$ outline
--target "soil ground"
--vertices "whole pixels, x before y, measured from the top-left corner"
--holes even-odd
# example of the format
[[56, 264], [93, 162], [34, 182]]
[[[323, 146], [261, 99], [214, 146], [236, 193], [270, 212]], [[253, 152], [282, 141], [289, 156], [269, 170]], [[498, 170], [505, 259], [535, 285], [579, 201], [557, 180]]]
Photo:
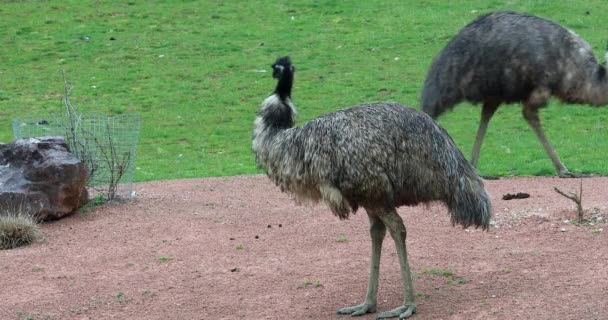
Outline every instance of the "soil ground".
[[[371, 248], [366, 215], [363, 210], [346, 221], [340, 221], [324, 206], [298, 207], [263, 176], [236, 177], [165, 181], [136, 184], [137, 198], [132, 204], [107, 205], [87, 213], [79, 213], [42, 226], [45, 240], [27, 247], [0, 251], [0, 319], [352, 319], [335, 313], [336, 308], [361, 303], [366, 289]], [[608, 319], [608, 177], [583, 178], [583, 204], [592, 223], [578, 226], [569, 221], [576, 216], [576, 204], [553, 191], [554, 185], [565, 191], [577, 191], [580, 179], [538, 178], [534, 177], [485, 181], [493, 202], [494, 218], [490, 232], [452, 227], [446, 210], [441, 205], [399, 208], [407, 226], [407, 244], [419, 311], [412, 319]], [[384, 311], [401, 304], [401, 281], [393, 242], [387, 237], [381, 262], [378, 310]], [[530, 193], [530, 198], [502, 200], [503, 194]], [[374, 319], [371, 313], [358, 319]]]

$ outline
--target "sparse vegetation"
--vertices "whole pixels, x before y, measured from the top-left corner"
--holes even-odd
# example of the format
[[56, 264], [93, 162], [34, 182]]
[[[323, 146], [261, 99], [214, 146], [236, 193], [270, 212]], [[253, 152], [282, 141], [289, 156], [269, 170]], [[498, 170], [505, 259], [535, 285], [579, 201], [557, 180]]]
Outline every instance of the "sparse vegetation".
[[0, 250], [11, 249], [22, 246], [28, 245], [42, 238], [42, 235], [40, 231], [38, 222], [33, 218], [23, 206], [18, 206], [17, 208], [7, 209], [7, 208], [0, 210]]
[[469, 279], [455, 275], [452, 271], [444, 269], [432, 268], [424, 269], [419, 273], [415, 275], [417, 279], [422, 275], [426, 275], [442, 277], [448, 278], [445, 280], [445, 284], [450, 285], [462, 285], [471, 282]]
[[462, 277], [453, 277], [455, 278], [446, 280], [446, 284], [451, 285], [460, 285], [465, 284], [470, 282], [470, 280]]
[[122, 292], [118, 292], [114, 297], [114, 301], [118, 303], [127, 303], [131, 301], [132, 299], [123, 292], [121, 291]]
[[350, 239], [346, 236], [343, 235], [339, 236], [336, 240], [336, 241], [342, 243], [350, 241], [348, 240]]
[[244, 244], [240, 243], [242, 244], [238, 244], [236, 247], [237, 250], [243, 250], [245, 248]]
[[146, 290], [141, 293], [143, 295], [141, 296], [148, 297], [152, 297], [156, 296], [156, 293], [153, 292], [149, 290]]
[[162, 256], [158, 258], [157, 261], [162, 263], [164, 262], [168, 262], [172, 260], [173, 260], [173, 258], [165, 256]]
[[319, 280], [314, 281], [310, 280], [305, 280], [302, 286], [303, 287], [313, 286], [316, 287], [321, 287], [322, 285]]
[[603, 228], [598, 228], [600, 229], [595, 229], [591, 230], [591, 233], [595, 235], [600, 234], [603, 232]]
[[454, 274], [451, 271], [443, 269], [429, 268], [430, 269], [425, 269], [420, 272], [421, 274], [425, 274], [443, 276], [451, 276]]
[[21, 311], [17, 311], [16, 313], [19, 320], [50, 320], [52, 319], [50, 315], [46, 314], [40, 314], [36, 313], [30, 314], [26, 314], [25, 312]]
[[97, 207], [101, 206], [106, 203], [106, 200], [102, 194], [98, 194], [98, 195], [91, 199], [90, 200], [86, 205], [83, 206], [78, 210], [82, 213], [90, 212], [95, 210]]

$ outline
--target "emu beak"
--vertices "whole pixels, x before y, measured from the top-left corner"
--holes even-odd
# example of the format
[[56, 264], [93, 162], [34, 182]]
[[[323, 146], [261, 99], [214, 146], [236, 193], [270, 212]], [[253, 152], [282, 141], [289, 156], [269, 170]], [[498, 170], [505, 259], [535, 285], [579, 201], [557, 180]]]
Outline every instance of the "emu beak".
[[274, 64], [276, 65], [272, 65], [273, 71], [273, 75], [272, 73], [273, 78], [277, 79], [280, 78], [281, 75], [283, 71], [284, 66], [278, 65]]

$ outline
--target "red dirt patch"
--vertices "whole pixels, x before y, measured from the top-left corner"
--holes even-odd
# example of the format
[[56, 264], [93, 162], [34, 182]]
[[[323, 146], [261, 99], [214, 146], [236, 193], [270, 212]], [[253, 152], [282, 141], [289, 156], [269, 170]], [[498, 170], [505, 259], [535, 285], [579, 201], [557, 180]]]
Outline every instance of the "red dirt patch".
[[[90, 213], [82, 213], [42, 226], [46, 241], [27, 247], [0, 252], [0, 319], [140, 319], [352, 319], [334, 314], [337, 308], [361, 302], [365, 294], [370, 256], [367, 215], [362, 211], [347, 221], [338, 221], [325, 206], [298, 207], [263, 176], [164, 181], [137, 184], [138, 198], [132, 205], [109, 205]], [[553, 192], [554, 185], [565, 191], [577, 191], [579, 179], [525, 178], [485, 181], [492, 198], [495, 216], [491, 232], [451, 227], [446, 210], [441, 206], [400, 208], [408, 229], [407, 246], [417, 294], [418, 312], [412, 319], [608, 319], [608, 224], [602, 224], [608, 219], [608, 177], [583, 179], [583, 205], [595, 219], [594, 226], [576, 226], [563, 221], [576, 217], [575, 203]], [[401, 303], [401, 281], [393, 242], [387, 236], [382, 257], [378, 303], [379, 312], [390, 309]], [[503, 201], [502, 194], [528, 192], [529, 198]], [[452, 271], [452, 276], [433, 275], [428, 269]], [[366, 315], [358, 319], [373, 319], [375, 315]]]

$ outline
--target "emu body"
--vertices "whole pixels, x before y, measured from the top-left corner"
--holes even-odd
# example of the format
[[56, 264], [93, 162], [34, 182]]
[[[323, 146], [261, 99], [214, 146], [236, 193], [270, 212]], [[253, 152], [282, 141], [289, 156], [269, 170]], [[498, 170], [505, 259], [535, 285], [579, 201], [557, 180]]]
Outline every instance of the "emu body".
[[274, 75], [278, 80], [277, 90], [263, 102], [254, 124], [253, 147], [257, 163], [282, 190], [293, 195], [300, 202], [324, 202], [340, 219], [346, 219], [360, 207], [365, 209], [369, 218], [372, 243], [372, 260], [367, 294], [363, 304], [339, 309], [338, 313], [358, 315], [376, 311], [379, 265], [382, 242], [388, 229], [397, 246], [403, 282], [403, 305], [393, 310], [380, 314], [378, 318], [411, 316], [416, 310], [405, 244], [406, 229], [395, 208], [405, 205], [409, 206], [437, 201], [445, 204], [450, 213], [452, 224], [488, 228], [491, 210], [489, 200], [480, 177], [458, 149], [448, 134], [427, 115], [412, 108], [394, 103], [375, 103], [356, 106], [327, 114], [298, 127], [294, 126], [296, 112], [291, 99], [291, 85], [295, 69], [288, 58], [281, 58], [273, 65]]
[[575, 33], [549, 20], [530, 15], [511, 12], [496, 12], [481, 16], [463, 28], [446, 46], [435, 59], [428, 72], [421, 95], [422, 110], [434, 118], [463, 101], [482, 104], [481, 118], [470, 162], [477, 166], [480, 150], [489, 122], [499, 105], [506, 103], [521, 103], [523, 116], [534, 131], [561, 177], [575, 176], [567, 170], [546, 138], [538, 116], [538, 109], [547, 105], [549, 99], [553, 96], [567, 103], [585, 103], [598, 106], [608, 104], [608, 84], [605, 67], [598, 63], [589, 44]]

